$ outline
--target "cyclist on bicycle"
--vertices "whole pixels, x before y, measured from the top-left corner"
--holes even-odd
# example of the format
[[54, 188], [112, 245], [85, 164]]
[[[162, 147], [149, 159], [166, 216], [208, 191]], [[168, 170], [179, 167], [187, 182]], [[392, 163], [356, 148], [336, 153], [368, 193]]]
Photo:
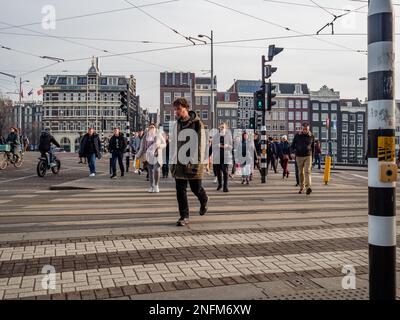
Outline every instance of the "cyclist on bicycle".
[[50, 132], [50, 128], [45, 128], [42, 132], [40, 136], [39, 143], [39, 151], [41, 152], [41, 156], [47, 158], [47, 152], [49, 155], [49, 164], [51, 165], [53, 162], [54, 156], [53, 158], [53, 153], [51, 147], [52, 142], [55, 146], [56, 146], [60, 148], [60, 145], [51, 134]]
[[19, 158], [19, 154], [20, 140], [17, 129], [13, 127], [10, 128], [10, 132], [8, 135], [6, 139], [6, 143], [9, 143], [11, 148], [11, 153], [17, 157], [17, 159]]

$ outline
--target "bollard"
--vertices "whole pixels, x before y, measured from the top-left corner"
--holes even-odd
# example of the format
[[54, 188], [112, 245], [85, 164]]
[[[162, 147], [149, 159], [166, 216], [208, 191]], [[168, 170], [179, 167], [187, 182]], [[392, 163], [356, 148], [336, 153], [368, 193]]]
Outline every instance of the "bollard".
[[330, 156], [326, 156], [325, 159], [324, 177], [325, 186], [326, 185], [327, 185], [330, 179], [331, 162], [331, 158]]

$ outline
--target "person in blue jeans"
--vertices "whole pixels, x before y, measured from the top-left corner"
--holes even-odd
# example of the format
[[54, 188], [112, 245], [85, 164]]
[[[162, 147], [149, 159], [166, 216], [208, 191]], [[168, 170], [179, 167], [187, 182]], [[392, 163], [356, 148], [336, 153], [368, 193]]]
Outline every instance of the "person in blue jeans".
[[315, 141], [314, 154], [314, 162], [312, 166], [313, 167], [317, 164], [318, 164], [318, 168], [320, 171], [321, 167], [321, 156], [322, 152], [321, 145], [319, 140], [317, 140]]
[[90, 172], [90, 177], [94, 177], [96, 174], [96, 158], [101, 159], [101, 142], [98, 134], [94, 130], [93, 128], [89, 128], [87, 133], [83, 136], [80, 148], [81, 148], [80, 152], [83, 156], [87, 158], [88, 165]]

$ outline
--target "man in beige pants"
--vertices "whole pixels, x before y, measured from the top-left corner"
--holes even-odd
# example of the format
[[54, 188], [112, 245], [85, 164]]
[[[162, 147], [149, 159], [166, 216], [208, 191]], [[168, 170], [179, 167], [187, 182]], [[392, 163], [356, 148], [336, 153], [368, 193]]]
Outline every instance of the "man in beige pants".
[[296, 157], [296, 162], [298, 167], [300, 180], [300, 187], [299, 194], [303, 193], [303, 192], [306, 187], [306, 194], [308, 195], [312, 192], [311, 185], [311, 173], [312, 161], [314, 154], [314, 136], [309, 129], [309, 123], [303, 123], [302, 127], [302, 131], [296, 134], [293, 140], [292, 145], [292, 149], [295, 153]]

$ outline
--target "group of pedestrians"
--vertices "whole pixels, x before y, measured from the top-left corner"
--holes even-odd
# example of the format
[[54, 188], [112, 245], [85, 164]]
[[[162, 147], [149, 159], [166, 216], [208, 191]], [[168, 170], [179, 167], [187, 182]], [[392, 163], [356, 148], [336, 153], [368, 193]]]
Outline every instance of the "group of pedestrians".
[[[199, 214], [203, 215], [207, 213], [209, 197], [202, 184], [203, 175], [206, 170], [211, 174], [211, 166], [217, 182], [217, 191], [229, 192], [229, 181], [240, 169], [241, 184], [249, 185], [254, 171], [260, 169], [261, 145], [258, 134], [254, 133], [253, 137], [244, 130], [240, 136], [233, 138], [225, 123], [221, 123], [216, 134], [207, 140], [203, 123], [196, 113], [190, 110], [189, 104], [185, 98], [178, 98], [173, 103], [176, 119], [174, 126], [170, 131], [179, 136], [187, 130], [191, 133], [184, 135], [186, 139], [176, 139], [176, 145], [170, 150], [168, 134], [161, 133], [155, 124], [151, 123], [146, 130], [135, 133], [128, 141], [118, 128], [114, 129], [114, 135], [110, 138], [108, 148], [111, 154], [112, 179], [116, 178], [118, 162], [122, 178], [125, 173], [123, 156], [129, 146], [133, 156], [135, 169], [140, 173], [146, 171], [149, 184], [148, 193], [160, 193], [160, 178], [167, 178], [170, 171], [175, 181], [176, 197], [178, 202], [179, 216], [176, 226], [185, 226], [189, 221], [189, 206], [187, 196], [187, 185], [199, 201]], [[311, 172], [314, 156], [317, 157], [319, 144], [315, 143], [313, 134], [309, 131], [309, 123], [304, 123], [302, 131], [296, 134], [291, 144], [285, 135], [280, 140], [269, 138], [267, 142], [267, 164], [274, 172], [278, 173], [278, 162], [282, 168], [282, 179], [289, 178], [289, 172], [288, 165], [290, 160], [295, 160], [297, 184], [300, 188], [299, 193], [305, 192], [308, 196], [312, 191], [311, 186]], [[96, 159], [101, 159], [101, 142], [98, 134], [91, 127], [86, 134], [82, 137], [79, 152], [79, 156], [87, 159], [91, 177], [96, 175]], [[209, 155], [208, 164], [206, 160], [207, 142]], [[231, 164], [232, 171], [228, 170]], [[320, 161], [315, 161], [320, 166]]]

